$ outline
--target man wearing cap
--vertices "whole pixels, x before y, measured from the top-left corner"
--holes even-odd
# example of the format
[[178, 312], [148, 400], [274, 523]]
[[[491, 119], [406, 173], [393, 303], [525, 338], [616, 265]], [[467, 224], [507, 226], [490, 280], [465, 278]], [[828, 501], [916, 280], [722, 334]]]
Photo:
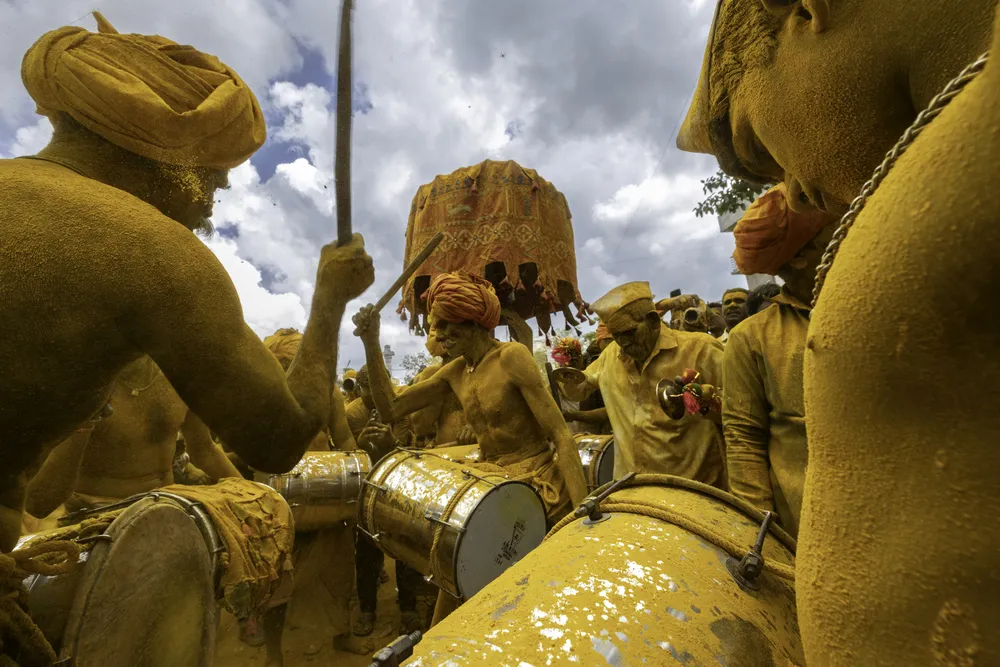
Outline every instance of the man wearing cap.
[[750, 292], [746, 289], [737, 287], [728, 289], [724, 292], [721, 304], [722, 308], [722, 314], [725, 324], [725, 331], [720, 338], [725, 343], [728, 339], [729, 333], [737, 325], [748, 317], [747, 300]]
[[702, 416], [685, 414], [679, 421], [668, 418], [659, 404], [654, 388], [661, 379], [673, 380], [689, 368], [700, 371], [703, 382], [721, 387], [723, 345], [708, 334], [673, 330], [660, 320], [648, 282], [631, 282], [616, 288], [592, 304], [592, 308], [605, 323], [614, 340], [585, 371], [586, 379], [574, 385], [565, 375], [558, 378], [562, 389], [572, 399], [581, 400], [597, 388], [601, 391], [616, 440], [615, 478], [631, 472], [669, 474], [687, 478], [725, 489], [725, 467], [722, 437], [718, 425]]
[[227, 171], [247, 160], [265, 140], [265, 124], [257, 100], [238, 75], [213, 56], [160, 37], [119, 33], [97, 14], [99, 33], [72, 26], [46, 33], [28, 50], [22, 63], [22, 79], [39, 110], [54, 123], [53, 139], [38, 155], [0, 161], [0, 339], [0, 434], [0, 550], [9, 551], [16, 543], [28, 477], [51, 447], [112, 411], [106, 408], [113, 381], [124, 367], [146, 354], [162, 371], [183, 402], [248, 463], [266, 472], [281, 473], [295, 465], [313, 437], [329, 423], [339, 326], [346, 303], [370, 286], [374, 272], [360, 236], [344, 247], [326, 246], [321, 252], [313, 307], [296, 362], [287, 374], [245, 322], [237, 292], [221, 263], [192, 231], [207, 228], [216, 189], [227, 187]]
[[787, 206], [785, 184], [779, 184], [760, 197], [748, 208], [734, 230], [736, 245], [734, 256], [738, 269], [745, 274], [761, 273], [780, 276], [785, 283], [778, 295], [768, 300], [776, 306], [740, 323], [730, 333], [724, 356], [724, 381], [723, 420], [730, 490], [762, 510], [776, 512], [780, 525], [794, 537], [798, 532], [808, 453], [803, 402], [802, 364], [809, 322], [810, 300], [817, 265], [832, 233], [835, 217], [819, 211], [796, 213]]
[[1000, 658], [1000, 600], [1000, 577], [995, 560], [1000, 547], [1000, 449], [996, 446], [1000, 425], [1000, 331], [995, 316], [983, 318], [984, 304], [1000, 282], [1000, 187], [1000, 70], [994, 60], [1000, 45], [1000, 17], [996, 0], [915, 3], [910, 0], [724, 0], [718, 5], [694, 102], [677, 140], [681, 149], [714, 154], [725, 172], [760, 183], [786, 182], [792, 208], [815, 207], [842, 215], [866, 187], [817, 273], [818, 298], [811, 315], [804, 360], [804, 398], [810, 451], [796, 561], [798, 619], [808, 665], [894, 665], [995, 664]]

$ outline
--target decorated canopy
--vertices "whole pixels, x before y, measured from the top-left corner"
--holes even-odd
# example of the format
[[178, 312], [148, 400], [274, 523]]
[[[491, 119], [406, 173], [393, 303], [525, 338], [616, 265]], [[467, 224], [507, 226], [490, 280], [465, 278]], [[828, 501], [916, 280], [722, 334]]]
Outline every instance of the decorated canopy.
[[412, 201], [407, 228], [404, 267], [439, 231], [445, 235], [438, 248], [405, 285], [398, 313], [409, 312], [410, 329], [420, 333], [427, 330], [424, 293], [436, 275], [461, 269], [485, 278], [493, 284], [504, 309], [525, 319], [536, 318], [540, 330], [547, 333], [552, 328], [550, 313], [563, 312], [568, 326], [579, 324], [569, 310], [571, 304], [575, 306], [578, 317], [586, 317], [587, 307], [578, 292], [574, 240], [570, 211], [564, 195], [532, 169], [526, 169], [514, 162], [485, 160], [479, 164], [459, 169], [450, 174], [436, 177], [431, 183], [420, 186]]

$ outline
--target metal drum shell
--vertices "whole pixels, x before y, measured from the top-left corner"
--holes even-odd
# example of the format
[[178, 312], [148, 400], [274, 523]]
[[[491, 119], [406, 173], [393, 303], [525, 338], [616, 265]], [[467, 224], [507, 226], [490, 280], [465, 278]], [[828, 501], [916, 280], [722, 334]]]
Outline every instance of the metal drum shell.
[[[472, 517], [485, 504], [499, 501], [510, 505], [503, 527], [490, 525], [491, 536], [507, 537], [518, 516], [526, 519], [522, 532], [515, 527], [509, 543], [494, 552], [484, 547], [499, 568], [505, 569], [541, 542], [545, 532], [544, 507], [538, 494], [530, 485], [498, 475], [481, 472], [461, 463], [421, 451], [398, 450], [383, 458], [374, 468], [364, 486], [359, 509], [359, 528], [372, 537], [386, 554], [429, 576], [440, 573], [433, 583], [454, 597], [467, 600], [482, 587], [462, 584], [477, 577], [463, 576], [463, 564], [460, 560], [462, 547], [476, 548], [475, 538], [463, 543]], [[433, 538], [441, 513], [463, 487], [464, 491], [444, 525], [432, 563]]]
[[[760, 578], [760, 591], [745, 591], [730, 576], [724, 563], [730, 554], [691, 530], [678, 526], [688, 520], [709, 533], [747, 549], [756, 540], [762, 513], [728, 494], [685, 479], [675, 485], [640, 485], [616, 491], [608, 499], [617, 503], [648, 503], [682, 519], [672, 523], [642, 514], [614, 510], [605, 521], [576, 520], [550, 535], [545, 542], [427, 633], [406, 665], [425, 667], [442, 664], [457, 665], [581, 664], [648, 665], [804, 665], [796, 614], [794, 584], [765, 569]], [[794, 566], [794, 541], [773, 525], [762, 550], [764, 560]]]
[[436, 447], [426, 451], [438, 456], [453, 461], [461, 463], [474, 463], [480, 461], [480, 450], [478, 444], [470, 445], [459, 445], [443, 447]]
[[613, 480], [614, 478], [615, 440], [614, 435], [582, 434], [576, 434], [574, 437], [581, 460], [589, 492]]
[[362, 480], [368, 475], [371, 469], [370, 457], [362, 449], [348, 452], [339, 451], [307, 452], [293, 469], [286, 474], [268, 476], [267, 484], [281, 494], [291, 507], [296, 532], [308, 532], [330, 527], [343, 522], [356, 522], [358, 502], [363, 484]]

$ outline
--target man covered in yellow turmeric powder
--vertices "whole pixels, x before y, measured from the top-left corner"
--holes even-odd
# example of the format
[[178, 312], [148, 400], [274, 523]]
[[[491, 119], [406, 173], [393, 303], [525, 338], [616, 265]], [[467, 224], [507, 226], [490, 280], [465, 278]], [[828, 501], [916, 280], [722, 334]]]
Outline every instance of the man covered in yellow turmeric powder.
[[[804, 360], [804, 396], [809, 453], [796, 565], [798, 619], [808, 665], [906, 665], [910, 667], [1000, 664], [1000, 571], [996, 566], [1000, 543], [1000, 447], [1000, 326], [985, 304], [1000, 282], [1000, 187], [1000, 70], [993, 60], [1000, 45], [997, 1], [915, 2], [907, 0], [722, 0], [717, 11], [698, 90], [677, 144], [683, 149], [714, 154], [727, 173], [761, 182], [786, 181], [791, 205], [845, 213], [868, 179], [874, 179], [841, 226], [817, 275], [819, 295], [811, 316]], [[898, 142], [900, 146], [875, 178], [872, 173]]]
[[461, 271], [439, 275], [432, 283], [426, 295], [429, 312], [436, 318], [432, 334], [454, 360], [428, 380], [414, 385], [397, 397], [393, 394], [379, 348], [379, 316], [368, 306], [355, 315], [356, 332], [365, 344], [374, 401], [381, 416], [390, 422], [440, 401], [451, 391], [457, 396], [479, 443], [482, 461], [508, 468], [512, 474], [535, 473], [531, 482], [540, 493], [550, 524], [554, 524], [586, 495], [586, 484], [575, 443], [551, 394], [544, 384], [531, 354], [525, 346], [518, 343], [501, 343], [491, 336], [500, 319], [500, 304], [491, 284], [482, 278]]
[[144, 356], [124, 368], [113, 385], [109, 400], [116, 408], [112, 416], [97, 423], [87, 438], [73, 436], [55, 448], [29, 484], [25, 511], [36, 517], [44, 518], [64, 502], [68, 513], [112, 503], [130, 496], [173, 484], [173, 463], [179, 430], [184, 437], [186, 449], [193, 463], [215, 480], [225, 477], [241, 477], [222, 449], [212, 440], [210, 430], [184, 403], [150, 357]]
[[[431, 333], [453, 360], [427, 380], [414, 385], [400, 395], [394, 395], [382, 358], [379, 340], [379, 315], [368, 305], [355, 316], [356, 329], [365, 346], [371, 378], [373, 399], [382, 418], [390, 422], [439, 402], [454, 392], [480, 447], [480, 463], [497, 466], [516, 477], [526, 476], [542, 498], [548, 524], [552, 526], [585, 497], [587, 488], [576, 444], [552, 395], [545, 386], [529, 348], [521, 343], [500, 343], [492, 335], [500, 320], [500, 303], [491, 283], [477, 276], [461, 271], [442, 274], [434, 279], [426, 295], [427, 307], [434, 323]], [[443, 591], [439, 594], [433, 622], [437, 623], [455, 608], [456, 602]]]
[[616, 478], [631, 472], [669, 474], [691, 479], [726, 489], [721, 431], [716, 423], [699, 415], [685, 415], [679, 420], [669, 419], [658, 403], [655, 388], [660, 379], [673, 379], [689, 368], [699, 371], [707, 384], [721, 385], [723, 345], [708, 334], [671, 329], [659, 317], [648, 282], [632, 282], [617, 287], [591, 305], [615, 339], [596, 360], [581, 374], [558, 376], [561, 389], [570, 399], [581, 400], [597, 389], [601, 391], [616, 440], [614, 473]]
[[0, 292], [3, 371], [0, 375], [0, 550], [10, 551], [17, 538], [29, 473], [52, 447], [104, 412], [114, 380], [125, 367], [146, 354], [160, 368], [183, 402], [252, 466], [268, 472], [284, 472], [294, 465], [315, 435], [329, 424], [339, 328], [345, 305], [372, 283], [373, 270], [360, 236], [344, 247], [322, 248], [311, 314], [296, 361], [286, 374], [245, 322], [236, 290], [222, 265], [191, 230], [206, 228], [216, 190], [227, 186], [227, 171], [248, 159], [265, 141], [265, 124], [258, 102], [239, 76], [215, 57], [161, 37], [118, 33], [98, 14], [99, 33], [68, 26], [43, 35], [25, 54], [21, 76], [40, 113], [52, 119], [53, 140], [36, 156], [0, 161]]
[[820, 211], [796, 213], [787, 206], [784, 184], [779, 184], [760, 197], [748, 208], [734, 230], [736, 245], [734, 260], [741, 273], [778, 275], [785, 281], [780, 293], [771, 299], [775, 306], [736, 325], [730, 332], [724, 355], [724, 388], [723, 421], [731, 493], [745, 499], [762, 510], [776, 512], [778, 521], [794, 538], [798, 532], [808, 453], [804, 413], [802, 365], [816, 268], [833, 231], [834, 216]]

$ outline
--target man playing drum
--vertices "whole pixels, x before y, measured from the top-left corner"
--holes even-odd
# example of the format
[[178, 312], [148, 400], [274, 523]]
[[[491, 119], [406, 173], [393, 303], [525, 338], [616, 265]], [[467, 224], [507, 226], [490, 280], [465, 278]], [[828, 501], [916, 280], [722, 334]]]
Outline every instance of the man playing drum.
[[586, 496], [586, 487], [578, 454], [571, 435], [527, 348], [522, 344], [501, 343], [491, 336], [499, 322], [500, 305], [492, 286], [488, 281], [464, 272], [438, 275], [427, 292], [428, 310], [436, 317], [433, 335], [454, 360], [427, 380], [395, 397], [379, 349], [379, 316], [368, 306], [355, 315], [356, 331], [365, 345], [374, 401], [381, 416], [389, 422], [441, 401], [451, 391], [457, 396], [480, 445], [482, 461], [499, 465], [514, 475], [533, 473], [532, 483], [540, 493], [550, 523], [555, 523]]
[[[525, 477], [540, 494], [550, 527], [585, 497], [587, 488], [575, 442], [527, 347], [519, 343], [499, 343], [492, 334], [500, 319], [500, 303], [490, 282], [462, 271], [438, 275], [427, 292], [427, 309], [434, 319], [433, 336], [454, 359], [429, 379], [410, 387], [407, 392], [394, 396], [379, 346], [379, 315], [368, 305], [355, 316], [356, 331], [365, 345], [372, 386], [372, 395], [382, 418], [391, 421], [434, 404], [455, 393], [480, 446], [481, 462], [499, 467], [514, 477]], [[442, 591], [434, 614], [436, 623], [454, 608], [454, 601]]]
[[38, 155], [0, 162], [0, 298], [5, 315], [0, 324], [4, 373], [0, 373], [0, 470], [0, 550], [9, 551], [16, 542], [30, 469], [54, 446], [102, 413], [118, 372], [141, 356], [149, 355], [185, 403], [250, 464], [264, 471], [283, 472], [295, 464], [315, 435], [329, 423], [339, 327], [345, 305], [371, 284], [374, 272], [360, 236], [344, 247], [327, 246], [322, 250], [312, 308], [297, 360], [287, 375], [244, 321], [237, 292], [222, 265], [192, 231], [207, 226], [215, 190], [227, 187], [227, 171], [248, 159], [265, 141], [265, 122], [256, 99], [241, 79], [215, 57], [157, 36], [121, 35], [98, 14], [99, 33], [66, 26], [42, 36], [25, 55], [21, 76], [39, 111], [53, 120], [53, 139]]
[[[1000, 573], [995, 565], [1000, 543], [1000, 447], [996, 447], [1000, 428], [1000, 328], [988, 302], [1000, 282], [1000, 187], [1000, 69], [994, 61], [1000, 45], [1000, 17], [996, 0], [917, 2], [910, 0], [723, 0], [718, 6], [695, 99], [677, 142], [682, 149], [714, 154], [727, 173], [761, 182], [787, 182], [791, 205], [845, 213], [868, 179], [874, 178], [845, 220], [818, 273], [819, 297], [811, 315], [804, 362], [804, 386], [809, 452], [797, 564], [798, 616], [808, 665], [986, 665], [1000, 662]], [[890, 150], [894, 155], [873, 175]]]
[[591, 305], [615, 339], [583, 373], [557, 374], [557, 380], [568, 397], [580, 401], [599, 388], [603, 396], [616, 441], [615, 478], [631, 472], [668, 474], [684, 477], [725, 489], [725, 467], [720, 429], [712, 420], [696, 415], [686, 415], [678, 420], [668, 418], [659, 406], [655, 390], [657, 383], [664, 378], [673, 379], [689, 368], [698, 370], [709, 384], [721, 385], [723, 344], [707, 334], [670, 329], [659, 317], [648, 282], [631, 282], [616, 288]]

